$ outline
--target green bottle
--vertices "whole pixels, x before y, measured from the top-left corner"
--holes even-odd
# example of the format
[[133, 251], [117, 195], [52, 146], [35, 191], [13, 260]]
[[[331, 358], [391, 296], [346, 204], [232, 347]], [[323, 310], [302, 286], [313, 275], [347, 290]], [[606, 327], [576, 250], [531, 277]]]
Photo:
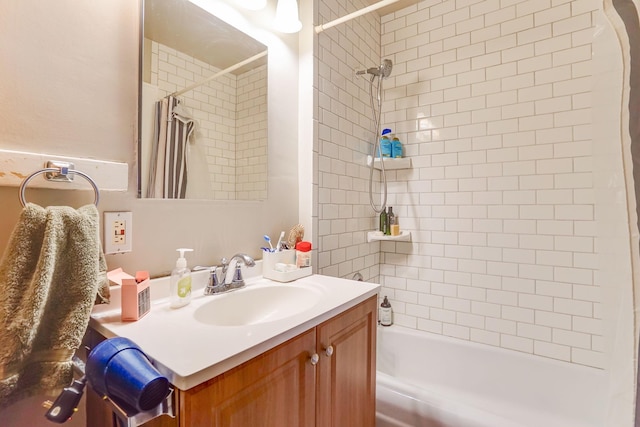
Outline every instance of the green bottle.
[[379, 227], [379, 231], [380, 231], [384, 234], [386, 234], [387, 228], [387, 216], [386, 209], [384, 209], [380, 214]]
[[395, 222], [395, 216], [393, 212], [392, 207], [388, 207], [388, 212], [386, 216], [386, 224], [384, 232], [385, 235], [391, 235], [391, 225], [396, 223]]

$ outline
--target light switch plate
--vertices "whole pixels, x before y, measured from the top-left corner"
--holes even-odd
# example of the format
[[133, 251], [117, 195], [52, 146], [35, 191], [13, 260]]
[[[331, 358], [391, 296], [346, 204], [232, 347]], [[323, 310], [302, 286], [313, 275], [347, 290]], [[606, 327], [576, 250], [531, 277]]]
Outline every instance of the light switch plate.
[[104, 250], [105, 254], [114, 254], [130, 252], [132, 251], [132, 212], [104, 212]]

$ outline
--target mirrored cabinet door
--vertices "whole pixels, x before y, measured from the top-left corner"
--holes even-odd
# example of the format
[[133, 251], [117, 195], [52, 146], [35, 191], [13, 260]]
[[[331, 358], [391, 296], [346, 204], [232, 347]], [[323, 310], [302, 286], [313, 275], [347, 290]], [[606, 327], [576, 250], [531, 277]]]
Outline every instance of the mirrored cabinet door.
[[251, 37], [187, 0], [143, 0], [143, 38], [141, 42], [141, 96], [139, 104], [139, 195], [143, 198], [203, 199], [214, 200], [265, 200], [267, 194], [267, 47]]

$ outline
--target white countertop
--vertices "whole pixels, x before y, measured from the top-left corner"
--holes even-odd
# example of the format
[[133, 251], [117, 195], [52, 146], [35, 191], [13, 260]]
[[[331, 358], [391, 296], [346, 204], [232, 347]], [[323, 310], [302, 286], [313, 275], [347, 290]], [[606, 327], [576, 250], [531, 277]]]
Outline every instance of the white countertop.
[[137, 344], [151, 359], [160, 372], [178, 389], [187, 390], [220, 374], [290, 339], [378, 293], [381, 285], [319, 275], [313, 275], [287, 283], [273, 282], [260, 276], [246, 279], [246, 288], [274, 285], [310, 288], [321, 294], [317, 304], [310, 308], [287, 318], [246, 326], [216, 326], [202, 323], [193, 318], [196, 309], [215, 298], [224, 298], [224, 294], [205, 296], [202, 291], [208, 277], [206, 272], [193, 272], [193, 297], [190, 304], [177, 310], [168, 307], [168, 277], [151, 280], [152, 309], [141, 319], [134, 322], [120, 322], [119, 288], [113, 291], [111, 304], [94, 308], [89, 326], [108, 338], [119, 336], [127, 337]]

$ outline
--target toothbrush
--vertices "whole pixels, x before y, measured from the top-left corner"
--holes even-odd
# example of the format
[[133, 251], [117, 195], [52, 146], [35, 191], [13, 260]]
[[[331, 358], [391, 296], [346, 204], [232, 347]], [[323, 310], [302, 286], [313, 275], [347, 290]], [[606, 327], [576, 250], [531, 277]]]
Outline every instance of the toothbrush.
[[270, 237], [268, 235], [264, 235], [264, 240], [269, 243], [270, 248], [270, 252], [274, 252], [273, 246], [272, 246]]
[[284, 239], [285, 232], [283, 231], [281, 231], [281, 233], [277, 242], [276, 249], [276, 251], [281, 251], [281, 244], [283, 237]]

